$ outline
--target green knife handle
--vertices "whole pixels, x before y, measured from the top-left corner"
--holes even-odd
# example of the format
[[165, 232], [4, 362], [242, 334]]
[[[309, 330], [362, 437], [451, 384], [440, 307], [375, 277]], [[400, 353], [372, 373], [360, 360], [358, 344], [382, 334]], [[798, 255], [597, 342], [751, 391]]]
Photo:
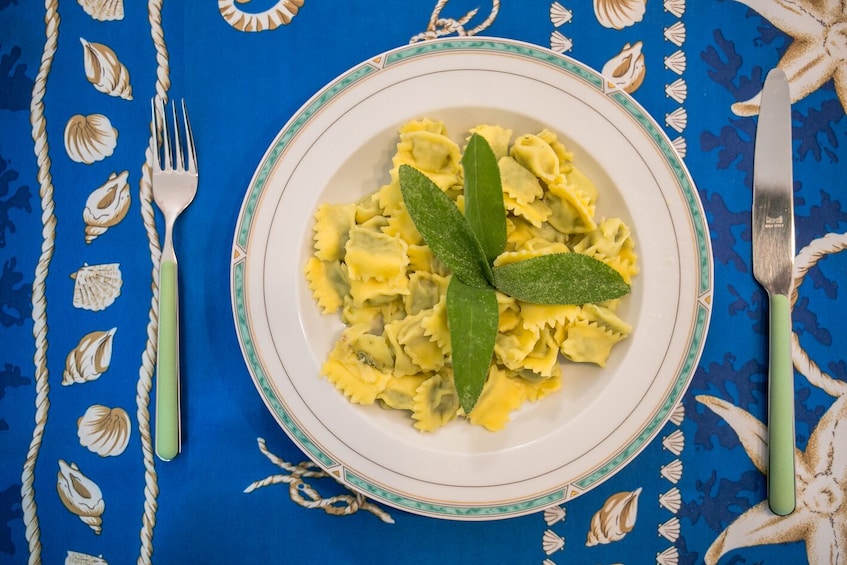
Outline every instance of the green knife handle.
[[178, 320], [177, 263], [173, 260], [163, 260], [160, 266], [159, 297], [158, 342], [156, 389], [156, 411], [155, 450], [158, 457], [166, 461], [173, 459], [180, 452], [180, 394], [179, 371]]
[[795, 509], [795, 443], [794, 380], [790, 338], [791, 326], [790, 306], [788, 296], [781, 294], [775, 294], [770, 297], [769, 392], [768, 428], [769, 432], [768, 497], [770, 509], [777, 515], [788, 515]]

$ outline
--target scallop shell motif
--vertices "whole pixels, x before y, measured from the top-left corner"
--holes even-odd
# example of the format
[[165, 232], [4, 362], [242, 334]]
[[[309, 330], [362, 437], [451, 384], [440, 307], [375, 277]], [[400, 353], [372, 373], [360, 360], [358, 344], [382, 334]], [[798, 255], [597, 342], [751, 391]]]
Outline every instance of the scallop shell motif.
[[664, 29], [664, 37], [669, 41], [678, 47], [684, 43], [686, 38], [686, 27], [680, 20], [671, 26]]
[[665, 122], [668, 127], [670, 127], [679, 133], [683, 132], [687, 125], [687, 112], [684, 107], [680, 107], [665, 116]]
[[117, 328], [112, 328], [111, 330], [90, 332], [82, 338], [76, 347], [70, 351], [66, 358], [65, 371], [64, 369], [62, 384], [66, 386], [71, 384], [88, 382], [98, 379], [110, 366], [112, 351], [113, 337]]
[[681, 425], [684, 419], [685, 414], [685, 410], [684, 406], [680, 401], [674, 408], [671, 413], [669, 420], [677, 426]]
[[656, 561], [657, 565], [678, 565], [679, 559], [679, 554], [678, 550], [675, 546], [671, 546], [656, 556]]
[[678, 75], [682, 75], [686, 71], [687, 61], [684, 51], [678, 50], [664, 58], [665, 67]]
[[[687, 143], [684, 137], [680, 136], [672, 140], [672, 144], [676, 150], [679, 155], [683, 158], [685, 158], [687, 151]], [[682, 414], [680, 416], [680, 423], [681, 423]], [[674, 422], [677, 426], [681, 424]], [[673, 423], [673, 414], [671, 420]], [[677, 412], [675, 410], [674, 414]], [[683, 413], [684, 416], [684, 410]]]
[[131, 197], [127, 180], [129, 171], [124, 171], [119, 174], [112, 173], [104, 184], [93, 191], [88, 198], [83, 213], [83, 218], [85, 225], [85, 242], [89, 243], [123, 220], [129, 208]]
[[630, 93], [634, 92], [643, 82], [646, 72], [646, 68], [642, 51], [642, 42], [638, 41], [634, 44], [625, 44], [621, 51], [604, 65], [601, 74], [608, 80], [610, 84]]
[[572, 11], [566, 8], [558, 2], [553, 2], [550, 7], [549, 12], [550, 21], [556, 28], [567, 23], [571, 22], [573, 16]]
[[80, 444], [102, 457], [115, 456], [122, 454], [127, 446], [129, 441], [131, 428], [130, 419], [126, 411], [121, 408], [110, 408], [104, 405], [94, 404], [89, 407], [83, 416], [79, 418], [77, 422]]
[[620, 30], [641, 21], [646, 10], [646, 0], [594, 0], [594, 9], [595, 15], [599, 23], [605, 27]]
[[659, 501], [660, 505], [674, 514], [678, 512], [681, 506], [682, 501], [681, 498], [681, 493], [677, 487], [673, 487], [673, 488], [659, 496]]
[[68, 463], [59, 459], [59, 472], [57, 478], [57, 490], [60, 498], [66, 508], [71, 512], [76, 515], [93, 530], [95, 534], [100, 534], [102, 530], [102, 515], [105, 509], [105, 504], [99, 486], [81, 472], [75, 463]]
[[558, 31], [553, 31], [550, 36], [550, 49], [560, 54], [571, 50], [573, 46], [573, 41]]
[[556, 523], [565, 520], [566, 516], [566, 509], [562, 506], [553, 506], [544, 510], [543, 515], [544, 519], [548, 526], [551, 526]]
[[111, 305], [119, 297], [122, 284], [122, 278], [118, 263], [92, 265], [90, 266], [86, 264], [71, 276], [75, 281], [73, 299], [73, 307], [94, 311], [100, 311]]
[[542, 548], [548, 556], [556, 552], [564, 549], [566, 540], [551, 530], [547, 529], [542, 536]]
[[658, 527], [658, 533], [670, 542], [675, 543], [679, 537], [681, 529], [679, 519], [675, 516], [670, 519]]
[[687, 82], [682, 78], [678, 78], [673, 82], [666, 85], [665, 90], [666, 95], [675, 101], [681, 104], [687, 99]]
[[684, 433], [680, 430], [676, 430], [663, 438], [662, 443], [663, 447], [678, 457], [683, 450], [685, 445], [685, 440]]
[[672, 14], [678, 18], [680, 18], [684, 15], [686, 7], [686, 0], [664, 0], [664, 9]]
[[73, 551], [68, 551], [64, 564], [65, 565], [109, 565], [101, 556], [95, 556]]
[[675, 485], [681, 479], [683, 472], [683, 465], [681, 460], [677, 459], [660, 468], [660, 475]]
[[83, 48], [85, 73], [89, 82], [100, 92], [127, 100], [132, 100], [132, 90], [129, 73], [126, 67], [121, 63], [113, 50], [104, 44], [89, 42], [80, 37]]
[[304, 4], [306, 0], [279, 0], [272, 6], [264, 11], [255, 13], [243, 11], [236, 3], [245, 3], [251, 0], [219, 0], [218, 5], [221, 16], [231, 27], [244, 32], [254, 32], [269, 31], [290, 23]]
[[64, 141], [67, 154], [73, 161], [86, 164], [91, 164], [112, 155], [117, 144], [118, 131], [112, 127], [110, 120], [102, 114], [92, 114], [87, 116], [81, 115], [74, 115], [69, 119], [64, 132]]
[[124, 17], [124, 4], [123, 0], [78, 0], [79, 5], [82, 6], [85, 12], [94, 19], [100, 21], [107, 21], [122, 20]]
[[638, 498], [643, 489], [639, 488], [630, 492], [620, 492], [612, 495], [605, 502], [602, 508], [596, 512], [592, 518], [585, 546], [590, 547], [602, 544], [607, 544], [621, 539], [635, 527], [637, 516], [637, 508]]

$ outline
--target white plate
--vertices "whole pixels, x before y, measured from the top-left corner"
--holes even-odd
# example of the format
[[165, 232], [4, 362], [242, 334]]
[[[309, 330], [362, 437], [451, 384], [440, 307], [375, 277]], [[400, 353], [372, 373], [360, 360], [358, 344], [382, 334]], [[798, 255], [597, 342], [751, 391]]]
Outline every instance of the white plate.
[[[573, 498], [612, 476], [637, 455], [659, 431], [681, 398], [695, 370], [706, 335], [712, 292], [712, 259], [704, 213], [687, 169], [660, 128], [630, 96], [609, 88], [599, 74], [570, 59], [531, 45], [507, 40], [462, 38], [426, 42], [393, 50], [351, 69], [321, 90], [285, 125], [263, 158], [247, 190], [235, 232], [231, 271], [232, 299], [238, 336], [247, 366], [264, 401], [287, 434], [310, 457], [346, 485], [388, 505], [433, 517], [470, 520], [502, 518], [529, 513]], [[504, 431], [493, 433], [459, 420], [429, 435], [415, 431], [407, 414], [351, 404], [320, 375], [319, 368], [342, 328], [337, 316], [321, 316], [303, 277], [303, 267], [312, 250], [312, 214], [320, 202], [352, 202], [386, 183], [399, 125], [419, 116], [443, 121], [458, 142], [468, 127], [485, 122], [512, 127], [517, 134], [552, 128], [575, 154], [575, 161], [599, 187], [598, 216], [620, 216], [633, 228], [642, 269], [622, 307], [622, 317], [636, 328], [631, 337], [618, 345], [605, 369], [567, 364], [564, 390], [518, 410]]]

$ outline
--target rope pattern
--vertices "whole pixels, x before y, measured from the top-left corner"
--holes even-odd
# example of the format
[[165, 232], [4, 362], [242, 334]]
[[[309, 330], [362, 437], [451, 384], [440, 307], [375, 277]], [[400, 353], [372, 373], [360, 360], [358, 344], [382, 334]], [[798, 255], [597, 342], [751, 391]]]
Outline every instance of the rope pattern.
[[257, 442], [260, 450], [272, 463], [290, 473], [273, 475], [252, 483], [243, 491], [247, 494], [264, 487], [279, 484], [288, 484], [291, 499], [300, 506], [311, 509], [321, 509], [330, 515], [343, 516], [350, 515], [361, 509], [372, 513], [387, 523], [395, 523], [390, 515], [374, 503], [370, 502], [361, 493], [342, 494], [324, 498], [310, 485], [302, 480], [305, 478], [334, 478], [311, 461], [305, 461], [295, 465], [281, 459], [269, 451], [263, 438], [258, 438]]
[[56, 234], [56, 221], [50, 160], [43, 101], [46, 93], [47, 80], [57, 48], [60, 19], [57, 0], [45, 0], [45, 43], [39, 68], [34, 84], [30, 109], [30, 118], [34, 148], [38, 169], [37, 175], [41, 200], [42, 241], [41, 254], [35, 270], [32, 292], [33, 335], [35, 342], [34, 358], [36, 395], [35, 400], [35, 422], [29, 449], [23, 466], [21, 493], [25, 536], [28, 542], [30, 564], [41, 564], [41, 550], [40, 531], [34, 487], [35, 467], [38, 458], [49, 411], [49, 372], [47, 367], [48, 331], [47, 316], [46, 281], [53, 254]]
[[[790, 301], [792, 308], [797, 301], [799, 289], [808, 271], [824, 256], [844, 250], [847, 246], [847, 234], [841, 234], [829, 233], [806, 246], [796, 256], [794, 270], [794, 287], [791, 294]], [[822, 371], [818, 365], [810, 359], [801, 346], [796, 332], [792, 332], [792, 357], [795, 368], [808, 379], [811, 384], [823, 390], [831, 396], [837, 397], [847, 394], [847, 382], [836, 379]]]
[[[145, 155], [139, 187], [139, 199], [144, 228], [147, 236], [152, 265], [151, 276], [151, 288], [152, 292], [146, 342], [136, 386], [137, 424], [141, 441], [144, 470], [144, 501], [140, 536], [141, 544], [137, 564], [146, 565], [152, 564], [153, 544], [153, 534], [158, 506], [157, 498], [159, 494], [149, 411], [155, 368], [158, 325], [158, 295], [159, 261], [161, 253], [152, 200], [151, 166], [153, 155], [148, 144]], [[149, 0], [148, 5], [148, 16], [157, 62], [157, 77], [155, 88], [156, 95], [166, 99], [170, 85], [168, 56], [161, 19], [162, 0]]]
[[484, 30], [490, 26], [496, 18], [499, 12], [500, 4], [500, 0], [492, 0], [492, 10], [486, 19], [479, 25], [468, 31], [464, 27], [478, 13], [478, 8], [471, 10], [464, 16], [457, 20], [450, 18], [440, 18], [440, 13], [443, 8], [447, 4], [448, 0], [438, 0], [431, 16], [427, 30], [414, 36], [410, 39], [409, 43], [415, 43], [453, 34], [460, 36], [472, 36]]

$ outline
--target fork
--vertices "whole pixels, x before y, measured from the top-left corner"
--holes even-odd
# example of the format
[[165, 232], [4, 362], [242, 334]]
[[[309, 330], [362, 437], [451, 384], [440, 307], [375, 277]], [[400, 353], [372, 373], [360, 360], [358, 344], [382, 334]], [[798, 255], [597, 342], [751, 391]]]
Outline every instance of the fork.
[[198, 184], [198, 171], [193, 136], [184, 100], [181, 100], [182, 128], [179, 123], [176, 103], [171, 102], [172, 128], [168, 125], [165, 102], [159, 96], [152, 98], [151, 149], [153, 154], [152, 165], [152, 195], [165, 220], [165, 234], [159, 269], [159, 297], [156, 390], [155, 451], [160, 460], [168, 461], [177, 456], [181, 448], [180, 387], [179, 354], [179, 309], [177, 263], [173, 242], [173, 226], [178, 216], [194, 199]]

